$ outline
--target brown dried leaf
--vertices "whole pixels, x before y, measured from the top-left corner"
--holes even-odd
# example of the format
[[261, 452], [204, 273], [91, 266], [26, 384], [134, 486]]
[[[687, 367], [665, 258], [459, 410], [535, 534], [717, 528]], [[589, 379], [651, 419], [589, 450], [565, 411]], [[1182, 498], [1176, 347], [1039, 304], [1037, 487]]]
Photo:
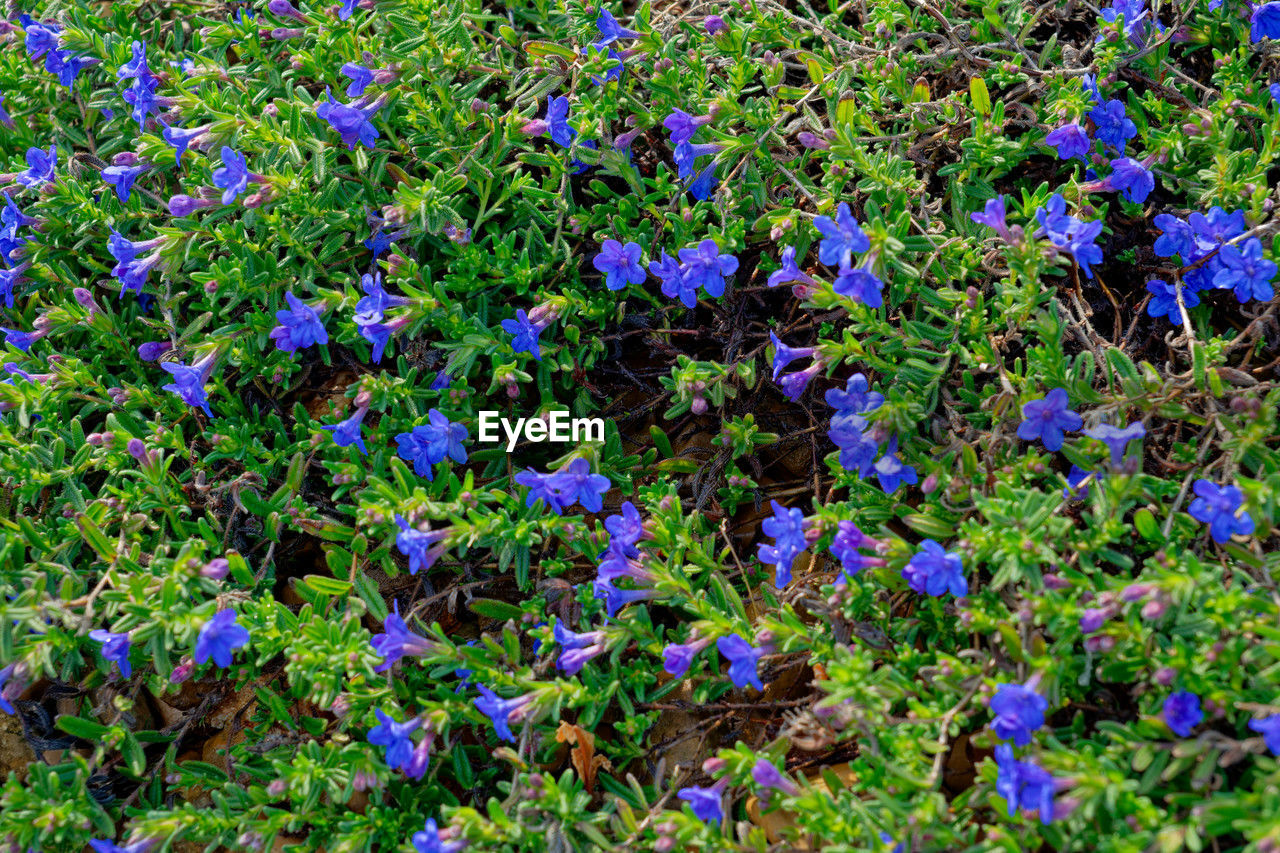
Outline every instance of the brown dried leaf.
[[556, 732], [556, 742], [573, 745], [570, 755], [573, 766], [583, 780], [586, 790], [590, 794], [594, 793], [597, 771], [602, 767], [612, 771], [611, 763], [603, 756], [594, 755], [594, 734], [576, 725], [562, 720]]

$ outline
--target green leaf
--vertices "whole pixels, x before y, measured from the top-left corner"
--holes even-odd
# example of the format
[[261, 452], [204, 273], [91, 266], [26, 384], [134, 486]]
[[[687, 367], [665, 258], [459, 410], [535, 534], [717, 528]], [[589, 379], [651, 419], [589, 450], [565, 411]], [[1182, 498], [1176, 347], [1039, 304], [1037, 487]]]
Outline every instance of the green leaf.
[[468, 604], [469, 609], [478, 614], [499, 621], [505, 621], [509, 619], [519, 620], [523, 616], [523, 612], [520, 608], [503, 601], [491, 599], [478, 598], [473, 600]]
[[991, 110], [991, 103], [989, 91], [983, 78], [979, 77], [974, 77], [970, 79], [970, 92], [971, 100], [975, 110], [979, 115], [986, 116], [990, 114]]

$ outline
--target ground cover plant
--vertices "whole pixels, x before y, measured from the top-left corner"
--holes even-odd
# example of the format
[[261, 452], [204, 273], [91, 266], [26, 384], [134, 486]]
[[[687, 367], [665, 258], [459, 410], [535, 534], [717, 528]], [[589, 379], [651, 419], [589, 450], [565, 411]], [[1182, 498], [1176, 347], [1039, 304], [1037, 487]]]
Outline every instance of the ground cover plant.
[[[1276, 851], [1280, 846], [1280, 569], [1276, 546], [1280, 329], [1276, 300], [1280, 2], [941, 0], [756, 0], [585, 4], [572, 0], [344, 0], [340, 1], [9, 3], [0, 31], [0, 330], [0, 848], [21, 851], [961, 850]], [[604, 433], [568, 441], [482, 440], [482, 411], [510, 419], [600, 418]]]

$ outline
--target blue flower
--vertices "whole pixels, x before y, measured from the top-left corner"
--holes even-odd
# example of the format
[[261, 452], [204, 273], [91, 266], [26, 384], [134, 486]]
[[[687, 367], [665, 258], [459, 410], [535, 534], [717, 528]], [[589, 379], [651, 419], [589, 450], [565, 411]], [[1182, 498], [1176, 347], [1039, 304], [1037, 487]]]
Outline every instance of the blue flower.
[[1215, 542], [1223, 544], [1229, 541], [1233, 535], [1250, 535], [1256, 527], [1249, 513], [1240, 511], [1244, 497], [1242, 491], [1234, 485], [1219, 486], [1208, 479], [1199, 479], [1194, 483], [1193, 490], [1197, 496], [1188, 507], [1189, 514], [1199, 521], [1210, 525], [1211, 535]]
[[410, 304], [411, 300], [405, 297], [389, 295], [383, 288], [381, 271], [372, 275], [364, 274], [361, 278], [361, 288], [366, 295], [356, 303], [354, 321], [359, 325], [371, 325], [382, 320], [387, 309]]
[[1253, 299], [1265, 302], [1271, 300], [1274, 294], [1271, 282], [1277, 271], [1277, 264], [1263, 257], [1263, 245], [1257, 237], [1251, 237], [1240, 245], [1224, 245], [1217, 256], [1222, 266], [1214, 276], [1213, 283], [1216, 288], [1233, 289], [1239, 302], [1243, 303]]
[[411, 526], [405, 518], [397, 513], [395, 517], [395, 521], [399, 529], [395, 540], [397, 549], [409, 559], [409, 571], [412, 576], [420, 570], [429, 570], [437, 559], [447, 548], [447, 543], [440, 542], [449, 535], [449, 529], [445, 528], [435, 531], [423, 531]]
[[235, 611], [228, 608], [220, 611], [202, 626], [199, 632], [194, 653], [194, 662], [201, 665], [211, 658], [217, 667], [227, 667], [231, 665], [233, 651], [246, 645], [251, 637], [249, 631], [238, 623]]
[[1274, 714], [1264, 718], [1251, 720], [1249, 724], [1249, 729], [1262, 735], [1267, 748], [1275, 755], [1280, 756], [1280, 714]]
[[553, 626], [554, 641], [561, 646], [562, 651], [557, 661], [557, 668], [568, 675], [576, 675], [587, 662], [605, 651], [604, 641], [606, 636], [603, 631], [576, 633], [564, 627], [558, 619]]
[[1089, 117], [1096, 125], [1095, 135], [1097, 139], [1115, 148], [1123, 153], [1128, 140], [1137, 135], [1136, 125], [1127, 116], [1123, 102], [1115, 99], [1111, 99], [1097, 106], [1089, 113]]
[[[1068, 500], [1084, 500], [1088, 493], [1089, 487], [1085, 485], [1081, 490], [1080, 485], [1091, 473], [1073, 464], [1067, 476], [1067, 487], [1063, 489], [1063, 499]], [[1102, 474], [1098, 474], [1095, 479], [1100, 478]]]
[[815, 281], [812, 277], [801, 271], [796, 264], [796, 250], [794, 246], [788, 246], [783, 249], [781, 256], [782, 267], [770, 274], [767, 281], [767, 286], [774, 287], [784, 284], [796, 282], [812, 285]]
[[362, 65], [352, 62], [347, 62], [340, 67], [340, 74], [351, 81], [344, 93], [349, 97], [358, 97], [362, 95], [367, 87], [373, 82], [374, 75], [372, 70]]
[[722, 795], [722, 789], [716, 786], [708, 787], [691, 786], [682, 789], [677, 793], [678, 798], [689, 803], [694, 815], [701, 821], [705, 823], [718, 823], [723, 820]]
[[1120, 193], [1127, 200], [1137, 203], [1144, 202], [1154, 187], [1154, 175], [1140, 162], [1128, 156], [1111, 160], [1112, 174], [1107, 178], [1112, 188]]
[[624, 245], [615, 239], [606, 239], [602, 245], [601, 250], [593, 259], [594, 268], [605, 275], [605, 285], [609, 291], [621, 290], [629, 284], [640, 284], [645, 281], [646, 273], [640, 262], [642, 250], [638, 243], [630, 242]]
[[1243, 210], [1239, 210], [1229, 213], [1219, 206], [1212, 206], [1207, 214], [1193, 212], [1188, 218], [1188, 224], [1194, 236], [1199, 255], [1207, 254], [1246, 230], [1246, 223]]
[[1031, 742], [1033, 733], [1044, 725], [1048, 701], [1029, 686], [1002, 683], [988, 705], [994, 716], [991, 727], [996, 736], [1005, 740], [1011, 739], [1015, 746], [1025, 746]]
[[781, 376], [778, 380], [778, 384], [786, 397], [793, 402], [797, 402], [810, 382], [823, 368], [823, 362], [817, 361], [804, 370]]
[[338, 11], [338, 16], [340, 20], [347, 21], [352, 15], [360, 0], [343, 0]]
[[687, 186], [688, 191], [696, 201], [706, 201], [711, 195], [718, 183], [715, 173], [717, 164], [714, 159], [701, 170]]
[[410, 432], [397, 434], [395, 438], [398, 445], [398, 454], [402, 459], [413, 462], [415, 474], [433, 480], [433, 466], [448, 457], [459, 464], [466, 462], [467, 455], [463, 443], [468, 437], [468, 431], [464, 424], [452, 422], [442, 413], [433, 408], [428, 411], [428, 423], [415, 426]]
[[223, 146], [221, 150], [222, 161], [223, 165], [213, 172], [213, 185], [224, 190], [221, 199], [223, 205], [232, 203], [239, 194], [246, 191], [249, 181], [249, 174], [247, 170], [247, 163], [244, 156], [227, 146]]
[[1082, 418], [1076, 413], [1070, 410], [1068, 395], [1064, 388], [1052, 389], [1044, 398], [1038, 398], [1027, 403], [1022, 408], [1022, 414], [1025, 419], [1019, 426], [1017, 432], [1018, 437], [1027, 441], [1041, 440], [1048, 451], [1055, 452], [1060, 450], [1064, 442], [1064, 433], [1080, 429], [1083, 424]]
[[870, 247], [869, 240], [853, 216], [847, 203], [842, 202], [837, 208], [837, 212], [834, 222], [830, 217], [823, 215], [815, 217], [814, 225], [823, 236], [819, 250], [819, 261], [829, 267], [849, 266], [852, 262], [852, 254], [866, 252]]
[[629, 604], [653, 598], [656, 594], [653, 590], [645, 589], [630, 590], [619, 588], [610, 579], [597, 579], [593, 584], [593, 598], [604, 601], [607, 615], [612, 617], [623, 607]]
[[1003, 743], [996, 746], [995, 755], [998, 771], [996, 786], [996, 793], [1007, 800], [1009, 817], [1014, 816], [1019, 810], [1038, 811], [1041, 824], [1048, 825], [1052, 821], [1054, 808], [1053, 801], [1055, 786], [1052, 776], [1031, 759], [1020, 761], [1014, 757], [1013, 748], [1008, 744]]
[[684, 270], [681, 274], [682, 288], [680, 295], [683, 303], [691, 309], [696, 303], [689, 294], [700, 286], [708, 295], [717, 298], [723, 295], [725, 286], [725, 277], [733, 274], [738, 268], [738, 259], [729, 253], [722, 254], [714, 240], [705, 238], [696, 248], [679, 249], [678, 254]]
[[594, 43], [598, 48], [624, 38], [638, 38], [640, 34], [633, 30], [621, 27], [613, 16], [607, 9], [601, 8], [597, 16], [596, 26], [600, 34], [600, 39]]
[[1250, 33], [1251, 43], [1259, 43], [1263, 38], [1280, 39], [1280, 2], [1268, 2], [1255, 7], [1250, 18], [1251, 28]]
[[[1152, 297], [1147, 306], [1147, 313], [1152, 317], [1159, 317], [1163, 316], [1176, 325], [1181, 322], [1180, 310], [1177, 303], [1177, 286], [1158, 279], [1154, 279], [1147, 282], [1146, 287]], [[1196, 306], [1201, 302], [1197, 291], [1183, 288], [1183, 304], [1189, 309]]]
[[791, 347], [783, 343], [774, 332], [770, 331], [770, 340], [775, 350], [772, 362], [772, 378], [776, 381], [789, 364], [796, 360], [813, 356], [817, 350], [816, 347]]
[[512, 346], [514, 353], [529, 352], [536, 360], [540, 361], [539, 335], [545, 326], [533, 323], [524, 309], [517, 309], [515, 319], [502, 320], [501, 325], [502, 329], [513, 336]]
[[384, 621], [384, 632], [374, 636], [371, 641], [371, 646], [374, 652], [385, 660], [376, 666], [373, 671], [380, 673], [389, 669], [405, 655], [424, 656], [438, 651], [437, 644], [425, 637], [411, 631], [398, 611], [398, 601], [393, 601], [394, 612], [387, 615]]
[[9, 687], [8, 682], [15, 672], [17, 665], [16, 663], [11, 663], [0, 669], [0, 710], [11, 715], [16, 713], [15, 709], [11, 702], [6, 698], [5, 693]]
[[[121, 283], [120, 297], [128, 290], [138, 293], [144, 287], [150, 271], [162, 261], [161, 251], [164, 241], [161, 236], [147, 241], [129, 241], [113, 230], [108, 240], [108, 250], [117, 263], [111, 272]], [[139, 257], [142, 251], [152, 250], [151, 254], [144, 257]]]
[[687, 141], [677, 145], [673, 154], [673, 159], [677, 167], [678, 177], [683, 180], [688, 180], [694, 176], [697, 157], [717, 154], [722, 149], [721, 145], [713, 143], [697, 144]]
[[1204, 720], [1200, 698], [1195, 694], [1185, 691], [1172, 693], [1163, 703], [1163, 713], [1164, 719], [1169, 728], [1177, 735], [1184, 738], [1189, 737], [1193, 729]]
[[361, 435], [361, 423], [368, 410], [368, 406], [357, 408], [353, 414], [336, 425], [322, 425], [320, 429], [333, 432], [335, 443], [341, 447], [356, 446], [362, 454], [368, 454]]
[[182, 154], [186, 151], [192, 143], [206, 134], [211, 126], [209, 123], [195, 128], [189, 129], [176, 128], [166, 125], [161, 133], [163, 137], [175, 150], [175, 165], [180, 166]]
[[947, 552], [940, 544], [930, 538], [921, 542], [921, 551], [914, 555], [902, 570], [902, 575], [907, 581], [910, 588], [917, 593], [940, 596], [949, 591], [957, 597], [961, 597], [967, 594], [967, 580], [964, 574], [961, 556]]
[[776, 539], [773, 545], [762, 544], [757, 547], [761, 563], [776, 565], [775, 586], [780, 589], [786, 586], [791, 581], [791, 568], [795, 557], [807, 548], [805, 530], [806, 524], [803, 512], [797, 508], [786, 508], [775, 500], [770, 502], [775, 515], [765, 520], [762, 526], [765, 534]]
[[403, 723], [398, 722], [380, 709], [374, 709], [379, 724], [368, 732], [368, 743], [385, 748], [385, 761], [390, 769], [397, 769], [410, 762], [415, 744], [409, 735], [419, 727], [421, 720], [416, 717]]
[[751, 646], [747, 640], [735, 634], [718, 638], [716, 645], [719, 652], [730, 661], [729, 676], [734, 685], [740, 689], [750, 684], [762, 692], [764, 688], [757, 671], [758, 662], [765, 650]]
[[1098, 426], [1084, 431], [1084, 435], [1102, 441], [1109, 449], [1112, 466], [1118, 466], [1123, 458], [1124, 454], [1129, 442], [1143, 438], [1147, 432], [1141, 422], [1135, 422], [1122, 428], [1109, 424], [1102, 424]]
[[370, 119], [382, 108], [380, 102], [370, 106], [359, 107], [341, 104], [334, 99], [330, 90], [326, 88], [327, 102], [317, 103], [316, 110], [318, 117], [329, 123], [333, 130], [337, 131], [350, 151], [354, 149], [358, 142], [372, 149], [380, 135]]
[[23, 25], [25, 32], [25, 47], [31, 59], [38, 59], [48, 51], [58, 49], [60, 28], [57, 24], [37, 22], [23, 15]]
[[109, 185], [114, 186], [116, 194], [121, 202], [127, 202], [130, 197], [132, 186], [137, 177], [148, 170], [148, 166], [142, 165], [135, 166], [111, 166], [102, 170], [101, 174], [104, 181]]
[[1074, 158], [1085, 159], [1091, 147], [1091, 141], [1085, 131], [1076, 121], [1056, 129], [1048, 134], [1045, 141], [1047, 145], [1055, 148], [1060, 159], [1066, 160]]
[[882, 289], [884, 284], [880, 279], [864, 267], [852, 268], [846, 266], [839, 268], [838, 275], [833, 284], [834, 291], [870, 308], [877, 308], [883, 305]]
[[845, 389], [831, 389], [826, 392], [825, 399], [828, 404], [837, 410], [834, 420], [840, 418], [856, 418], [860, 429], [866, 427], [865, 415], [879, 408], [884, 402], [884, 396], [877, 392], [870, 391], [868, 381], [863, 373], [854, 373], [848, 380]]
[[567, 97], [561, 96], [553, 99], [548, 97], [545, 122], [546, 129], [544, 132], [551, 136], [552, 141], [564, 147], [570, 147], [577, 132], [568, 122], [569, 104]]
[[663, 120], [663, 126], [669, 131], [671, 143], [676, 146], [690, 141], [699, 127], [710, 123], [712, 119], [710, 115], [693, 116], [677, 108]]
[[710, 643], [706, 639], [685, 644], [669, 644], [663, 648], [664, 670], [675, 678], [679, 678], [686, 674], [690, 667], [694, 657]]
[[610, 488], [610, 482], [607, 476], [592, 473], [590, 463], [585, 459], [577, 457], [551, 477], [552, 487], [557, 491], [561, 505], [567, 507], [576, 502], [581, 504], [588, 512], [597, 513], [601, 511], [603, 494]]
[[53, 180], [57, 162], [56, 144], [52, 144], [47, 152], [34, 147], [28, 149], [25, 156], [28, 169], [16, 175], [16, 180], [21, 184], [28, 187], [38, 187]]
[[633, 546], [640, 541], [644, 534], [643, 520], [638, 510], [631, 501], [625, 501], [620, 505], [621, 513], [608, 516], [605, 521], [605, 528], [611, 535], [610, 545], [628, 547]]
[[526, 706], [533, 699], [530, 695], [504, 700], [484, 685], [477, 685], [482, 697], [472, 701], [477, 709], [489, 717], [494, 727], [495, 733], [501, 739], [511, 742], [515, 742], [515, 738], [510, 729], [509, 724], [512, 715]]
[[558, 516], [570, 504], [564, 501], [558, 487], [559, 483], [555, 478], [556, 474], [544, 474], [531, 469], [526, 469], [517, 473], [513, 478], [515, 483], [528, 487], [530, 491], [526, 499], [526, 506], [531, 507], [540, 499], [544, 500], [548, 507]]
[[992, 228], [1005, 240], [1009, 241], [1011, 236], [1007, 225], [1006, 214], [1005, 196], [1001, 194], [987, 201], [982, 212], [974, 212], [970, 214], [971, 221]]
[[127, 679], [131, 676], [132, 668], [129, 660], [130, 642], [128, 633], [115, 633], [99, 629], [89, 632], [90, 638], [102, 644], [101, 652], [104, 659], [108, 661], [117, 663], [121, 676]]
[[15, 125], [10, 115], [3, 107], [4, 95], [0, 95], [0, 123], [10, 129], [14, 129]]
[[426, 818], [423, 830], [415, 832], [411, 838], [411, 843], [416, 853], [446, 853], [446, 846], [441, 842], [438, 828], [435, 819]]
[[888, 440], [884, 453], [874, 464], [873, 468], [883, 490], [887, 494], [892, 494], [904, 482], [914, 486], [918, 481], [918, 475], [914, 467], [903, 463], [897, 455], [897, 437], [895, 436]]
[[175, 394], [186, 404], [203, 410], [208, 416], [212, 417], [204, 387], [209, 375], [209, 368], [200, 368], [199, 363], [189, 366], [179, 362], [163, 362], [160, 366], [173, 377], [174, 382], [161, 387], [161, 389]]
[[298, 350], [317, 344], [324, 345], [328, 343], [328, 335], [318, 314], [312, 307], [298, 299], [290, 291], [285, 294], [289, 309], [281, 309], [276, 312], [276, 317], [280, 324], [271, 331], [270, 335], [279, 349], [292, 354]]

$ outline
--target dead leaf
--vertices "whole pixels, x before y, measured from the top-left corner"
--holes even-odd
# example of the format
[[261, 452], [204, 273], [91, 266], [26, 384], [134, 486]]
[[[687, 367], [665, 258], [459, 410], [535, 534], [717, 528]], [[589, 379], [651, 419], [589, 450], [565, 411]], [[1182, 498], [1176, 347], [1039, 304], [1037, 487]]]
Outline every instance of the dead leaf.
[[562, 720], [556, 732], [556, 742], [567, 743], [574, 747], [570, 753], [572, 764], [584, 782], [585, 788], [589, 794], [593, 794], [598, 769], [602, 767], [608, 770], [613, 769], [607, 758], [594, 754], [594, 734], [576, 725]]

